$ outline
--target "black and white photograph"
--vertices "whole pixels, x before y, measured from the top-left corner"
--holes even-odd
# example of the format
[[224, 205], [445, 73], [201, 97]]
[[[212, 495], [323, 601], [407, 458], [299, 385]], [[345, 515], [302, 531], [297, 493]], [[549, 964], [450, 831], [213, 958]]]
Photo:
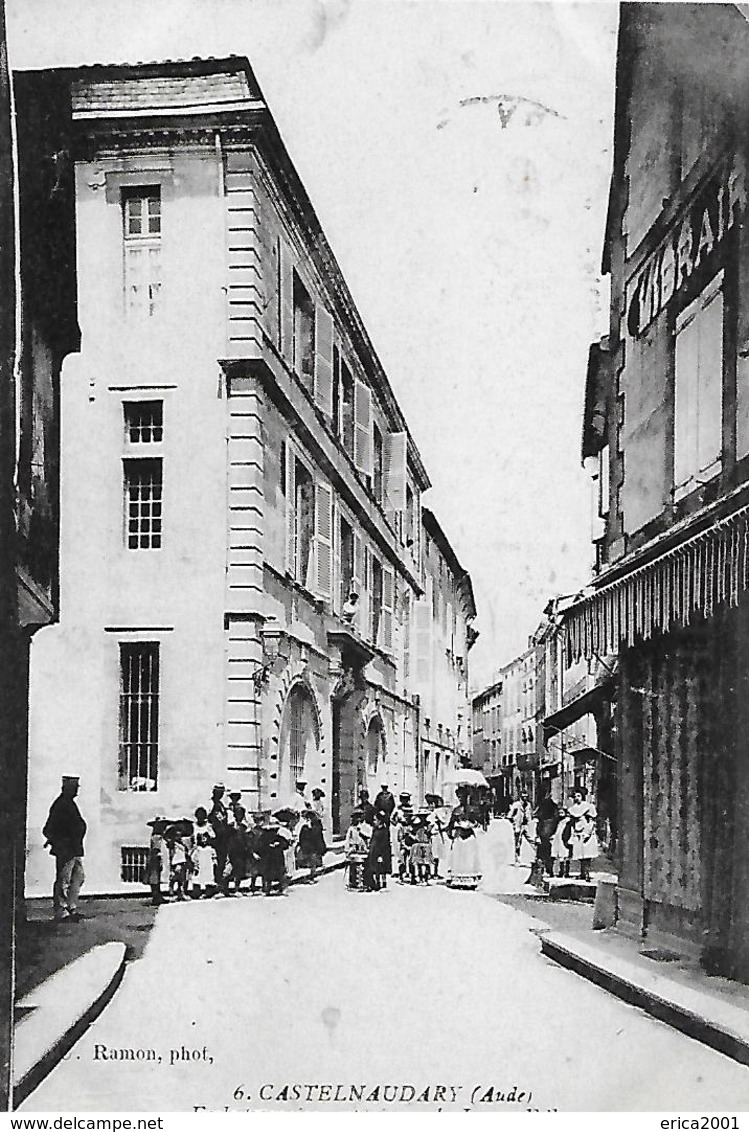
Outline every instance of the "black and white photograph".
[[749, 1101], [749, 4], [448, 0], [0, 0], [0, 1090], [0, 1110], [47, 1114], [128, 1113], [144, 1129], [155, 1114], [296, 1113], [742, 1113]]

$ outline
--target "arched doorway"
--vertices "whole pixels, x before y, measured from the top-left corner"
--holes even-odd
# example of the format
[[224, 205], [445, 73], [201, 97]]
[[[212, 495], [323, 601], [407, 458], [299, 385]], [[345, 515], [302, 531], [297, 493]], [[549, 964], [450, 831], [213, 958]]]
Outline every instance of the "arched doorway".
[[293, 793], [296, 782], [300, 780], [309, 781], [310, 773], [317, 773], [318, 763], [317, 755], [320, 739], [317, 712], [310, 692], [304, 684], [298, 683], [292, 687], [284, 707], [280, 729], [279, 791], [282, 796]]
[[381, 783], [386, 781], [386, 747], [382, 719], [378, 716], [374, 716], [370, 721], [367, 732], [366, 741], [366, 763], [367, 787], [370, 793], [370, 799], [375, 798]]

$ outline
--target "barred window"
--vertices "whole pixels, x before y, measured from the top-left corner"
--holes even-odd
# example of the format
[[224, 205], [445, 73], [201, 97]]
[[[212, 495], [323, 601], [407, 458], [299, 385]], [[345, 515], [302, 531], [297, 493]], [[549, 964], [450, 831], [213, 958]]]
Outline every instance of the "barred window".
[[145, 883], [146, 873], [148, 863], [149, 847], [133, 846], [121, 846], [121, 880], [126, 883]]
[[161, 443], [163, 439], [163, 401], [124, 402], [125, 440], [131, 443]]
[[123, 459], [124, 478], [125, 544], [130, 549], [161, 549], [162, 532], [163, 462], [161, 458]]
[[119, 789], [142, 792], [156, 790], [158, 782], [159, 725], [159, 642], [120, 643], [119, 782]]

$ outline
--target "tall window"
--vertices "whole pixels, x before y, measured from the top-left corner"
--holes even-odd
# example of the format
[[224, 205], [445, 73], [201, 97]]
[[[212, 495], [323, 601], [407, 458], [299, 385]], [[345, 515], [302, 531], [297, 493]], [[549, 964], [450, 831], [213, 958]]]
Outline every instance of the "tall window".
[[333, 380], [332, 403], [332, 419], [334, 432], [337, 437], [341, 436], [341, 363], [340, 352], [337, 346], [333, 346]]
[[372, 555], [371, 562], [371, 639], [374, 644], [378, 644], [378, 639], [383, 603], [383, 573], [381, 563]]
[[290, 695], [290, 775], [292, 784], [304, 779], [306, 741], [305, 728], [305, 718], [306, 694], [301, 688], [294, 688]]
[[373, 487], [375, 499], [382, 504], [383, 498], [383, 436], [378, 428], [375, 424], [373, 427]]
[[159, 186], [145, 186], [126, 190], [122, 195], [124, 259], [125, 301], [128, 314], [138, 317], [153, 317], [157, 309], [161, 290], [161, 194]]
[[162, 527], [163, 464], [162, 458], [123, 459], [124, 480], [125, 544], [131, 550], [161, 549]]
[[119, 761], [119, 789], [139, 792], [156, 791], [158, 782], [159, 725], [159, 642], [138, 642], [120, 644]]
[[314, 538], [314, 521], [315, 511], [314, 482], [312, 476], [304, 464], [296, 459], [295, 464], [295, 502], [296, 542], [296, 578], [302, 585], [309, 586], [311, 582], [310, 567], [311, 551]]
[[340, 521], [340, 533], [341, 605], [345, 604], [352, 587], [354, 572], [354, 537], [352, 528], [346, 520], [341, 516]]
[[293, 338], [293, 360], [294, 368], [308, 392], [314, 394], [315, 317], [313, 303], [306, 289], [294, 271], [293, 280], [293, 311], [294, 315]]
[[354, 454], [354, 382], [353, 377], [346, 363], [342, 359], [341, 364], [341, 438], [346, 451], [353, 460]]
[[722, 272], [712, 282], [699, 297], [677, 316], [675, 352], [674, 453], [674, 491], [676, 496], [685, 494], [720, 472], [722, 447], [723, 306]]

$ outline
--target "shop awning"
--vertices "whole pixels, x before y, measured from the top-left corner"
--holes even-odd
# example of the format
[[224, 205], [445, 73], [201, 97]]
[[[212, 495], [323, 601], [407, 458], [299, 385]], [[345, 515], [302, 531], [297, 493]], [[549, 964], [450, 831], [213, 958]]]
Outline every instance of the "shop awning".
[[686, 626], [697, 612], [709, 618], [718, 605], [736, 606], [742, 593], [749, 589], [749, 506], [745, 506], [674, 546], [572, 605], [564, 614], [567, 666], [579, 660], [616, 653], [622, 645], [631, 646], [660, 632], [664, 633], [678, 626]]
[[557, 734], [587, 714], [594, 713], [604, 700], [610, 698], [613, 685], [613, 680], [607, 680], [587, 691], [557, 711], [546, 717], [543, 722], [544, 736], [544, 744], [550, 738]]

